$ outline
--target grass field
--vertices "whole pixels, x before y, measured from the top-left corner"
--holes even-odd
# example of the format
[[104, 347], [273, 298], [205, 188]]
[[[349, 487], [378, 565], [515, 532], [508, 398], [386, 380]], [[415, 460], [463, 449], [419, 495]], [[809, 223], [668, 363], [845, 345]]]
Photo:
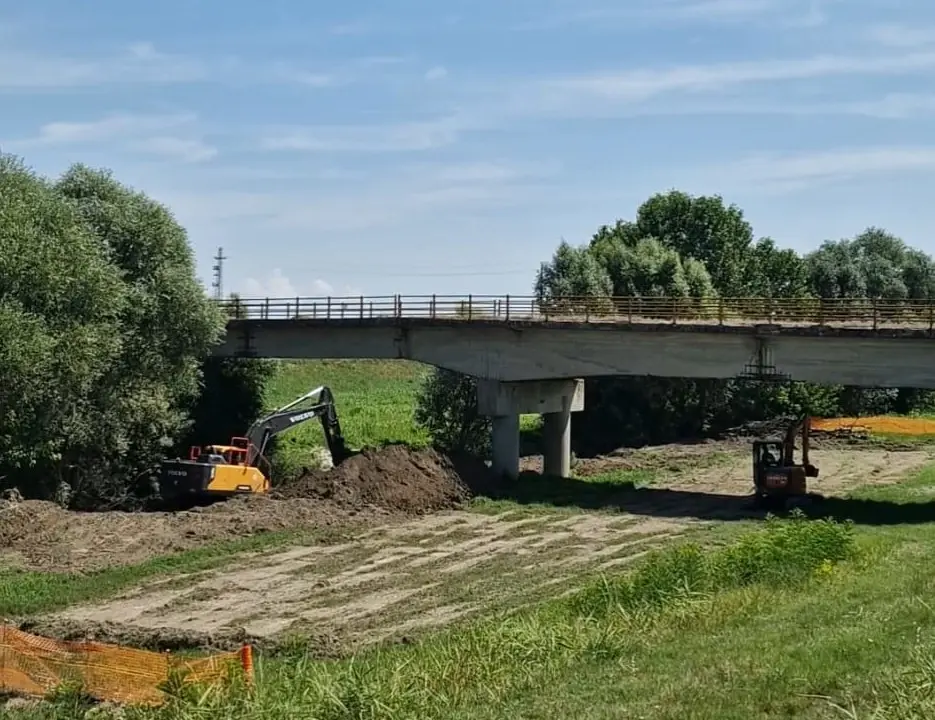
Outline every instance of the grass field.
[[[482, 619], [441, 631], [409, 644], [373, 648], [347, 660], [317, 660], [299, 644], [258, 660], [256, 689], [180, 696], [160, 710], [124, 712], [126, 718], [659, 718], [892, 718], [921, 720], [935, 716], [935, 610], [930, 599], [935, 586], [930, 557], [935, 550], [935, 511], [928, 506], [935, 491], [935, 469], [929, 467], [904, 484], [855, 494], [865, 502], [911, 506], [909, 516], [926, 521], [910, 525], [856, 526], [793, 519], [733, 533], [719, 550], [682, 543], [645, 560], [633, 573], [608, 576], [565, 598], [543, 601], [521, 612]], [[75, 698], [65, 697], [60, 702], [9, 714], [22, 719], [74, 717]]]
[[[159, 710], [91, 708], [78, 694], [65, 692], [50, 702], [0, 708], [0, 716], [21, 720], [97, 717], [187, 719], [309, 718], [327, 720], [462, 718], [611, 718], [743, 720], [765, 718], [921, 720], [935, 717], [935, 461], [930, 438], [913, 437], [905, 449], [886, 449], [886, 443], [816, 450], [824, 487], [838, 496], [825, 507], [853, 524], [803, 518], [765, 522], [744, 516], [728, 491], [742, 492], [749, 475], [747, 446], [685, 446], [630, 455], [626, 469], [610, 467], [569, 481], [525, 478], [510, 497], [475, 501], [472, 508], [348, 534], [305, 528], [272, 532], [92, 573], [0, 572], [0, 615], [23, 617], [109, 601], [133, 605], [156, 580], [194, 589], [188, 611], [215, 617], [224, 610], [219, 591], [245, 593], [238, 574], [251, 576], [253, 609], [265, 621], [286, 608], [310, 609], [322, 627], [377, 638], [377, 642], [330, 647], [327, 656], [301, 629], [258, 656], [256, 687], [182, 693]], [[397, 440], [417, 445], [427, 442], [412, 423], [415, 394], [426, 368], [409, 362], [286, 362], [269, 390], [268, 406], [280, 405], [322, 383], [333, 389], [346, 436], [355, 447]], [[281, 451], [297, 467], [322, 443], [320, 426], [310, 423], [293, 431]], [[180, 619], [186, 603], [175, 599], [171, 610]]]
[[[350, 445], [356, 448], [392, 442], [406, 443], [417, 447], [427, 445], [430, 438], [413, 422], [417, 393], [423, 379], [432, 369], [428, 366], [409, 361], [345, 360], [280, 362], [278, 373], [268, 387], [266, 404], [269, 409], [281, 406], [320, 385], [326, 385], [332, 390], [343, 431]], [[302, 467], [313, 465], [316, 458], [313, 450], [324, 447], [324, 439], [320, 423], [306, 423], [281, 436], [277, 452], [277, 474], [288, 475]], [[521, 417], [521, 431], [527, 436], [533, 435], [540, 427], [540, 417], [533, 415]]]

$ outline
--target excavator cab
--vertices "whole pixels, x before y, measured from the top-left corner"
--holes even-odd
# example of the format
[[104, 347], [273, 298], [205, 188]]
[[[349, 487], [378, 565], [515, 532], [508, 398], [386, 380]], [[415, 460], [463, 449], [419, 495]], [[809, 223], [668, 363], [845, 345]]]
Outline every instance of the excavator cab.
[[329, 388], [322, 386], [300, 397], [254, 423], [244, 436], [232, 437], [229, 445], [192, 446], [187, 459], [176, 458], [162, 462], [159, 486], [163, 501], [193, 500], [224, 497], [240, 494], [263, 494], [271, 490], [270, 466], [265, 454], [272, 438], [284, 431], [315, 418], [320, 418], [328, 447], [336, 466], [349, 456], [336, 413], [333, 396]]
[[[789, 425], [783, 440], [758, 440], [753, 442], [753, 468], [755, 497], [757, 504], [765, 506], [786, 505], [790, 499], [804, 497], [808, 494], [807, 478], [817, 478], [820, 470], [809, 462], [809, 417], [805, 416], [798, 418]], [[802, 463], [795, 462], [795, 440], [800, 429], [802, 438]]]

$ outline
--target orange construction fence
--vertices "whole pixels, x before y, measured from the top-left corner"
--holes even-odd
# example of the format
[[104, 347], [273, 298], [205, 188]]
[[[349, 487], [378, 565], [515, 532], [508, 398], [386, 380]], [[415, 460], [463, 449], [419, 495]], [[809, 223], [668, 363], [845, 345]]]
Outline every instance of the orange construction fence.
[[810, 418], [810, 429], [820, 431], [834, 431], [841, 430], [873, 432], [884, 434], [917, 435], [935, 435], [935, 420], [921, 418], [890, 416], [867, 416], [869, 417], [836, 418]]
[[186, 683], [214, 684], [228, 680], [232, 671], [243, 672], [247, 682], [253, 682], [252, 648], [248, 644], [237, 651], [198, 658], [181, 658], [167, 654], [94, 642], [63, 642], [30, 634], [12, 627], [0, 625], [0, 692], [38, 696], [43, 696], [65, 685], [78, 686], [84, 693], [98, 700], [129, 704], [160, 705], [166, 698], [161, 688], [177, 672]]

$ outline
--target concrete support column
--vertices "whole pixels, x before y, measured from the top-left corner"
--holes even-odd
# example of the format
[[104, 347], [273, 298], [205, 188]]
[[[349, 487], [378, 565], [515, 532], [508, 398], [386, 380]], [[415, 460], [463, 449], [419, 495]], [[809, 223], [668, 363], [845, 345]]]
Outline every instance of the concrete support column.
[[493, 418], [492, 442], [493, 471], [514, 478], [518, 475], [519, 459], [519, 415], [538, 413], [544, 416], [545, 462], [544, 473], [564, 476], [569, 476], [571, 463], [570, 424], [571, 413], [584, 410], [584, 381], [574, 379], [560, 380], [509, 382], [481, 379], [477, 386], [478, 413]]
[[520, 423], [519, 413], [495, 416], [492, 421], [492, 470], [498, 476], [505, 476], [511, 479], [516, 479], [519, 473]]
[[545, 475], [569, 477], [571, 469], [571, 408], [565, 411], [543, 414], [544, 464], [543, 471]]

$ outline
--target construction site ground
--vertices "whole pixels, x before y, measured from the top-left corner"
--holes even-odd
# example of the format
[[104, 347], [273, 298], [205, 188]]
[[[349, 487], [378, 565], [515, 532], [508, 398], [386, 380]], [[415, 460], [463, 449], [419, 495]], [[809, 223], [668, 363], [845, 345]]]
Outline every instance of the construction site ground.
[[[618, 571], [646, 553], [689, 532], [763, 517], [750, 507], [751, 463], [749, 439], [638, 449], [577, 463], [574, 479], [557, 480], [528, 476], [493, 500], [472, 500], [472, 495], [491, 490], [477, 465], [452, 466], [433, 453], [393, 446], [355, 458], [329, 473], [315, 473], [273, 497], [240, 499], [178, 513], [73, 513], [48, 503], [28, 502], [0, 504], [0, 563], [6, 568], [78, 574], [133, 565], [164, 555], [277, 531], [268, 547], [220, 558], [211, 569], [165, 573], [110, 597], [29, 618], [26, 627], [58, 637], [85, 636], [148, 647], [225, 647], [247, 639], [275, 645], [296, 636], [314, 639], [324, 656], [386, 639], [398, 639], [475, 615], [510, 609], [567, 592], [601, 571]], [[860, 485], [893, 483], [933, 461], [932, 446], [896, 447], [854, 445], [815, 437], [812, 459], [822, 470], [814, 489], [827, 496], [840, 496]], [[524, 469], [537, 470], [542, 459], [525, 458]]]

